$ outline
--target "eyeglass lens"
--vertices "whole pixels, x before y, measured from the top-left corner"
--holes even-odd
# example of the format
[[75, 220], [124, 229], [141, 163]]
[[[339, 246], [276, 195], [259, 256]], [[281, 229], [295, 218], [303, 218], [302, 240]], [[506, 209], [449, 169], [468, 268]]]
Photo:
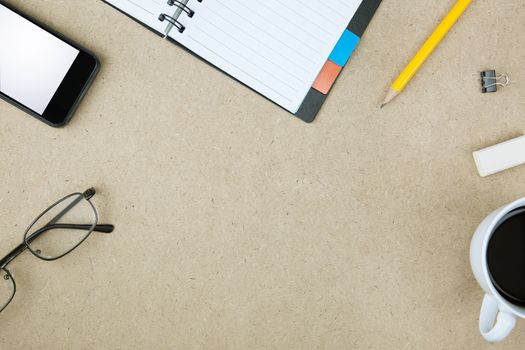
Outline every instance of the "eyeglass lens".
[[4, 309], [11, 300], [15, 292], [15, 288], [14, 281], [10, 275], [5, 270], [0, 270], [0, 311]]
[[75, 194], [67, 197], [58, 202], [41, 215], [27, 231], [24, 239], [31, 251], [38, 256], [44, 259], [54, 259], [63, 256], [78, 246], [92, 231], [97, 223], [97, 217], [96, 212], [91, 203], [80, 194]]

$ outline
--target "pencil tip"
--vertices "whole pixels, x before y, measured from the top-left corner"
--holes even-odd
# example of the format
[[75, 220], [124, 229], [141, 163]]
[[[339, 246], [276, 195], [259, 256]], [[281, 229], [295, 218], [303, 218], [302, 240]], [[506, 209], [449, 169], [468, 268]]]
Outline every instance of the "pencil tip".
[[380, 109], [384, 109], [382, 108], [387, 104], [384, 103], [380, 105]]
[[390, 89], [385, 98], [381, 106], [381, 108], [382, 108], [391, 102], [398, 94], [398, 92], [392, 89]]

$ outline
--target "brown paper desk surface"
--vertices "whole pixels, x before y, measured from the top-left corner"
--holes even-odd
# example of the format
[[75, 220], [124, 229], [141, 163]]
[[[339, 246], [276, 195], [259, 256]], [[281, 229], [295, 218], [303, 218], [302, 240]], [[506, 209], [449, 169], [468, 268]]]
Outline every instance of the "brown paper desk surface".
[[[99, 191], [94, 200], [103, 221], [117, 225], [113, 235], [94, 237], [65, 259], [47, 264], [26, 253], [11, 265], [19, 290], [12, 304], [0, 316], [0, 349], [522, 349], [525, 342], [525, 323], [522, 319], [506, 343], [490, 347], [477, 332], [482, 293], [471, 273], [468, 259], [470, 239], [477, 225], [492, 210], [525, 194], [525, 166], [483, 179], [477, 175], [471, 152], [525, 132], [525, 6], [522, 0], [476, 1], [400, 97], [385, 109], [377, 109], [389, 85], [455, 1], [412, 0], [406, 1], [385, 0], [315, 123], [310, 126], [97, 0], [10, 0], [15, 5], [93, 50], [102, 60], [102, 70], [70, 125], [62, 129], [52, 129], [6, 103], [0, 103], [0, 170], [0, 224], [2, 256], [21, 241], [24, 229], [43, 208], [65, 194], [96, 185]], [[495, 94], [481, 95], [478, 71], [489, 68], [509, 73], [514, 83]]]

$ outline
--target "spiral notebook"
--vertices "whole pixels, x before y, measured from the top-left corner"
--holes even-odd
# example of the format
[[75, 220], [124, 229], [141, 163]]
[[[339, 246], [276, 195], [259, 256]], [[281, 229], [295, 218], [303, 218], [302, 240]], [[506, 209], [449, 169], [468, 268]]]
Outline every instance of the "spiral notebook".
[[166, 38], [180, 45], [201, 58], [305, 121], [310, 122], [314, 120], [334, 83], [353, 52], [381, 0], [167, 0], [104, 0], [109, 4]]

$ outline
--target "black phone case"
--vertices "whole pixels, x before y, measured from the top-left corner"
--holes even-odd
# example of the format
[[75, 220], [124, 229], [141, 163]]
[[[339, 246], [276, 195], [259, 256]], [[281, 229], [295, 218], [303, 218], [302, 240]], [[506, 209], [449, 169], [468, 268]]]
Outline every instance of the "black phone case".
[[4, 100], [43, 122], [48, 125], [54, 127], [61, 127], [65, 125], [70, 121], [84, 96], [91, 85], [100, 68], [100, 62], [96, 56], [90, 51], [86, 49], [82, 46], [64, 36], [31, 17], [21, 12], [10, 5], [6, 4], [5, 0], [0, 0], [0, 4], [11, 10], [38, 26], [61, 40], [77, 49], [86, 53], [94, 58], [96, 62], [95, 68], [85, 84], [65, 118], [64, 121], [58, 124], [51, 122], [8, 96], [4, 94], [0, 93], [0, 99]]

